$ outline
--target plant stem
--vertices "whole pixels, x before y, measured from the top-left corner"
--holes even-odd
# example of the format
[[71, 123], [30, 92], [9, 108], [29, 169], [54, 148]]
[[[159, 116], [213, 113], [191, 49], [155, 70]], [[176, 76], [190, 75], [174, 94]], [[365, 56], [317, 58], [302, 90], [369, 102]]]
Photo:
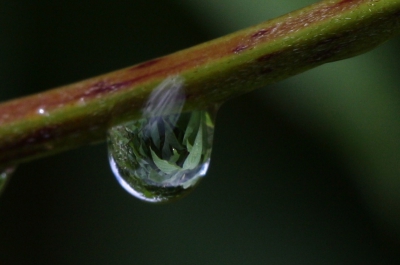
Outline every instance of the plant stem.
[[0, 104], [0, 166], [15, 164], [85, 145], [105, 140], [107, 128], [115, 124], [139, 117], [141, 109], [153, 88], [166, 78], [173, 75], [179, 75], [185, 80], [186, 110], [203, 108], [209, 105], [223, 102], [228, 99], [326, 63], [354, 56], [367, 51], [388, 39], [400, 31], [400, 0], [329, 0], [320, 2], [300, 10], [197, 46], [127, 68], [38, 94], [10, 101]]

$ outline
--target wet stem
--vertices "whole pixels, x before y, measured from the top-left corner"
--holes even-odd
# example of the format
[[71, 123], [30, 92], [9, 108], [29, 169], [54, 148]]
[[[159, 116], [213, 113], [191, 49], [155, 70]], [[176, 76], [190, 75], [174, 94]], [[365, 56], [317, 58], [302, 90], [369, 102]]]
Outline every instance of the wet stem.
[[0, 104], [0, 166], [4, 167], [43, 157], [91, 143], [105, 141], [106, 131], [110, 126], [139, 117], [141, 108], [154, 87], [169, 76], [180, 76], [184, 82], [186, 97], [185, 110], [205, 109], [252, 90], [289, 77], [325, 63], [352, 57], [367, 51], [397, 34], [400, 29], [400, 0], [331, 0], [320, 2], [286, 15], [234, 33], [197, 46], [127, 68], [34, 95], [13, 100]]

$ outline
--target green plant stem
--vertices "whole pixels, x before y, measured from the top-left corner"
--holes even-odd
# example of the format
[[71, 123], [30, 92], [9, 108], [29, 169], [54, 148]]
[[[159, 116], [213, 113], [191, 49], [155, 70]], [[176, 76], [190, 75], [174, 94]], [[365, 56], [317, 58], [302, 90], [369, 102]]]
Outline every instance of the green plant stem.
[[85, 145], [105, 140], [107, 128], [118, 123], [139, 117], [141, 109], [153, 88], [168, 76], [179, 75], [185, 80], [184, 88], [186, 93], [186, 110], [198, 109], [212, 104], [221, 103], [228, 99], [326, 63], [354, 56], [369, 50], [398, 33], [400, 29], [400, 0], [331, 0], [320, 2], [300, 10], [197, 46], [127, 68], [38, 94], [10, 101], [0, 104], [0, 166], [15, 164]]

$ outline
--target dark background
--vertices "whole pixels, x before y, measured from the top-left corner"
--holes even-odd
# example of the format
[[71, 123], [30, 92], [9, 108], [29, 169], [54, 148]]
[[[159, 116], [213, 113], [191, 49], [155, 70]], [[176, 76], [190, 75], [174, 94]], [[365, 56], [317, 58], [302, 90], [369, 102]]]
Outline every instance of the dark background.
[[[20, 165], [0, 199], [0, 264], [400, 264], [400, 181], [399, 177], [400, 137], [399, 50], [400, 38], [396, 38], [371, 52], [353, 59], [329, 64], [230, 101], [223, 105], [217, 118], [215, 141], [209, 173], [198, 188], [183, 200], [167, 205], [153, 205], [139, 201], [124, 191], [115, 180], [109, 168], [105, 144], [90, 146]], [[214, 1], [209, 0], [177, 1], [80, 1], [39, 1], [1, 1], [0, 6], [0, 99], [5, 100], [73, 82], [157, 57], [194, 45], [293, 10], [314, 1]]]

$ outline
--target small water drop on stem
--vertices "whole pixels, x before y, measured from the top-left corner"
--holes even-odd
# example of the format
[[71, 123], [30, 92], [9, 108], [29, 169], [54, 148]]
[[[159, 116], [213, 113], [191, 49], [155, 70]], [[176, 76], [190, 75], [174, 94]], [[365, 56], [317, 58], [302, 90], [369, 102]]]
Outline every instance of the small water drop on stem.
[[0, 194], [1, 194], [5, 187], [8, 181], [15, 170], [15, 167], [8, 167], [0, 169]]

